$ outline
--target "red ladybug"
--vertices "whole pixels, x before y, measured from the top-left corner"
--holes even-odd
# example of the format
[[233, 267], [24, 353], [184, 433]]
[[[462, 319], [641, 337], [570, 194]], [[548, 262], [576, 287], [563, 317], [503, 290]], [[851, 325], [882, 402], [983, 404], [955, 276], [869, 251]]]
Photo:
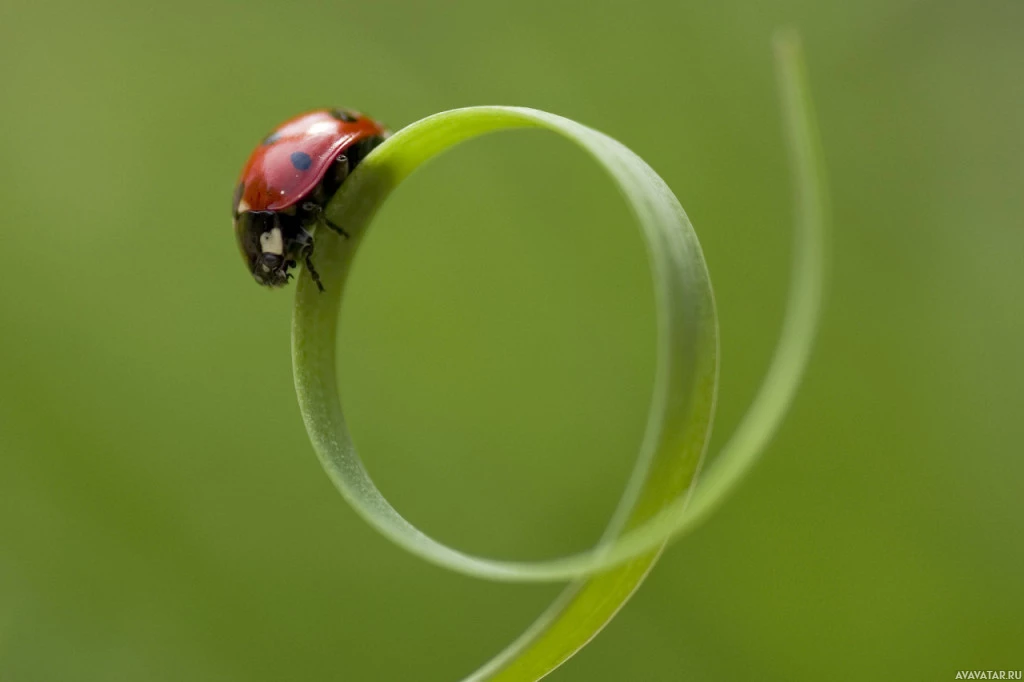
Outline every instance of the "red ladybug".
[[235, 232], [244, 258], [257, 282], [270, 287], [283, 286], [293, 276], [287, 271], [302, 259], [321, 292], [323, 288], [312, 262], [315, 228], [323, 225], [346, 237], [347, 233], [325, 217], [324, 207], [354, 167], [390, 134], [381, 124], [359, 113], [343, 109], [322, 109], [300, 115], [282, 123], [257, 147], [244, 167], [234, 195], [232, 208]]

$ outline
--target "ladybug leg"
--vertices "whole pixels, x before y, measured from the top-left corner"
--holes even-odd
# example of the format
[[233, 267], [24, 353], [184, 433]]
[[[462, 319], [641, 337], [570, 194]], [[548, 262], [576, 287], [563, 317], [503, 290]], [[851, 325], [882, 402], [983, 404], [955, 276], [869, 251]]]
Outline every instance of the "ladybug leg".
[[308, 271], [321, 293], [325, 291], [325, 289], [321, 281], [320, 277], [313, 264], [312, 259], [312, 254], [311, 252], [306, 255], [304, 260], [307, 271]]
[[342, 155], [337, 158], [335, 163], [336, 167], [334, 180], [335, 188], [340, 186], [348, 176], [354, 166], [346, 155]]
[[347, 232], [340, 227], [335, 224], [324, 216], [322, 220], [325, 225], [343, 237], [347, 239], [351, 236]]
[[[333, 176], [330, 182], [325, 184], [323, 188], [328, 196], [325, 199], [335, 194], [342, 184], [347, 178], [355, 164], [346, 154], [343, 154], [335, 160], [333, 171]], [[316, 204], [316, 215], [319, 221], [338, 234], [347, 239], [349, 235], [346, 231], [328, 219], [324, 213], [322, 204]]]
[[312, 261], [312, 256], [314, 252], [314, 240], [312, 234], [303, 227], [299, 227], [294, 236], [291, 240], [289, 248], [289, 253], [295, 260], [302, 259], [305, 264], [307, 270], [321, 293], [325, 290], [318, 273]]
[[314, 223], [323, 224], [346, 239], [350, 236], [347, 232], [327, 218], [321, 205], [313, 201], [303, 203], [302, 208], [305, 212], [311, 215]]

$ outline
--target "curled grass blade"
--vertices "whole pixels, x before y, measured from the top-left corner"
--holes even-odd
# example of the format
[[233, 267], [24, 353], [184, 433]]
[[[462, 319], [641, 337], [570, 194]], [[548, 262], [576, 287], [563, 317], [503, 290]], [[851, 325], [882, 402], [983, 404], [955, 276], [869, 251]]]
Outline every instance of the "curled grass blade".
[[[611, 566], [623, 558], [609, 559], [604, 553], [615, 548], [612, 540], [575, 557], [538, 562], [513, 562], [470, 556], [427, 537], [398, 514], [375, 487], [356, 452], [342, 414], [334, 375], [337, 321], [347, 267], [372, 216], [391, 191], [422, 163], [463, 141], [486, 133], [517, 128], [547, 128], [579, 144], [608, 170], [630, 204], [644, 232], [655, 284], [658, 325], [658, 368], [648, 426], [637, 465], [624, 497], [626, 510], [639, 506], [646, 515], [685, 494], [699, 461], [709, 432], [717, 374], [717, 323], [708, 275], [695, 233], [673, 193], [645, 162], [618, 142], [581, 124], [544, 112], [512, 107], [476, 107], [445, 112], [423, 119], [394, 134], [359, 165], [327, 209], [332, 220], [346, 228], [353, 237], [347, 242], [328, 235], [318, 241], [317, 260], [326, 290], [322, 295], [305, 275], [299, 281], [293, 328], [293, 357], [299, 402], [311, 440], [327, 471], [344, 496], [365, 519], [398, 544], [432, 562], [469, 575], [504, 581], [556, 581], [577, 578]], [[654, 550], [665, 540], [660, 538], [633, 555]]]
[[[711, 284], [697, 237], [682, 207], [666, 184], [642, 159], [610, 137], [565, 118], [532, 109], [512, 107], [477, 107], [448, 111], [421, 120], [396, 133], [358, 166], [328, 207], [328, 217], [348, 230], [353, 238], [347, 242], [326, 234], [317, 241], [317, 260], [327, 293], [320, 294], [307, 274], [299, 279], [293, 323], [293, 362], [297, 395], [309, 436], [327, 474], [356, 511], [391, 540], [420, 557], [463, 574], [499, 581], [574, 581], [528, 631], [467, 680], [539, 680], [584, 645], [613, 617], [642, 581], [667, 542], [707, 516], [753, 464], [784, 415], [806, 365], [820, 309], [823, 272], [824, 186], [798, 40], [784, 35], [776, 43], [782, 99], [797, 184], [797, 237], [789, 302], [780, 343], [764, 383], [747, 416], [698, 486], [692, 486], [709, 439], [716, 398], [718, 363], [718, 326]], [[654, 285], [657, 321], [657, 371], [647, 427], [633, 473], [606, 533], [594, 548], [571, 556], [535, 562], [508, 561], [470, 555], [432, 539], [403, 518], [376, 488], [357, 454], [344, 419], [337, 390], [335, 361], [337, 322], [348, 266], [375, 212], [404, 178], [435, 156], [475, 136], [516, 128], [545, 128], [577, 144], [609, 173], [633, 212], [645, 240]]]

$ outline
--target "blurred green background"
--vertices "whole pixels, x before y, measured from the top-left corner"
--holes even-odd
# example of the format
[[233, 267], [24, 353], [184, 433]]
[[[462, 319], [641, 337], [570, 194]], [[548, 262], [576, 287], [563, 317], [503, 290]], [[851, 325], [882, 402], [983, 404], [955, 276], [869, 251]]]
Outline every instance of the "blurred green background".
[[[102, 681], [459, 680], [504, 646], [539, 613], [560, 587], [489, 584], [447, 573], [399, 551], [353, 515], [322, 473], [305, 436], [292, 391], [289, 350], [291, 291], [262, 291], [239, 262], [228, 207], [238, 172], [255, 143], [279, 121], [311, 107], [341, 105], [361, 109], [397, 127], [439, 110], [474, 104], [521, 104], [560, 113], [607, 132], [640, 153], [675, 189], [703, 239], [722, 318], [722, 381], [715, 444], [724, 442], [757, 388], [778, 332], [789, 266], [790, 191], [769, 47], [773, 28], [791, 23], [803, 32], [833, 189], [835, 228], [827, 315], [806, 385], [764, 460], [719, 514], [668, 552], [644, 587], [605, 632], [550, 680], [951, 680], [960, 668], [1024, 668], [1024, 305], [1024, 4], [1018, 1], [712, 2], [522, 0], [516, 3], [184, 0], [171, 3], [4, 1], [0, 6], [0, 221], [5, 279], [0, 298], [0, 679], [4, 682]], [[412, 178], [385, 207], [359, 254], [343, 314], [340, 383], [352, 428], [372, 474], [402, 512], [447, 542], [504, 557], [541, 557], [584, 547], [596, 538], [625, 480], [642, 431], [653, 371], [653, 313], [642, 245], [611, 185], [576, 149], [543, 133], [513, 133], [469, 143]]]

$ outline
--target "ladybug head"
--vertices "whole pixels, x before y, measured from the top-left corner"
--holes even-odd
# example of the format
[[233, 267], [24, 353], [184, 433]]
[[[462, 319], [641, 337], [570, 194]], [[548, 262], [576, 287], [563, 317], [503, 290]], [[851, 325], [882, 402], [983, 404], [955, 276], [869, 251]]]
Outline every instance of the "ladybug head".
[[294, 276], [287, 272], [289, 268], [295, 265], [295, 261], [288, 261], [281, 255], [270, 253], [263, 253], [258, 256], [253, 265], [252, 272], [257, 283], [272, 287], [284, 286]]
[[287, 271], [296, 265], [290, 254], [290, 245], [285, 238], [277, 215], [272, 213], [245, 212], [236, 218], [236, 226], [243, 255], [254, 278], [260, 284], [271, 287], [279, 287], [285, 285], [293, 276]]

